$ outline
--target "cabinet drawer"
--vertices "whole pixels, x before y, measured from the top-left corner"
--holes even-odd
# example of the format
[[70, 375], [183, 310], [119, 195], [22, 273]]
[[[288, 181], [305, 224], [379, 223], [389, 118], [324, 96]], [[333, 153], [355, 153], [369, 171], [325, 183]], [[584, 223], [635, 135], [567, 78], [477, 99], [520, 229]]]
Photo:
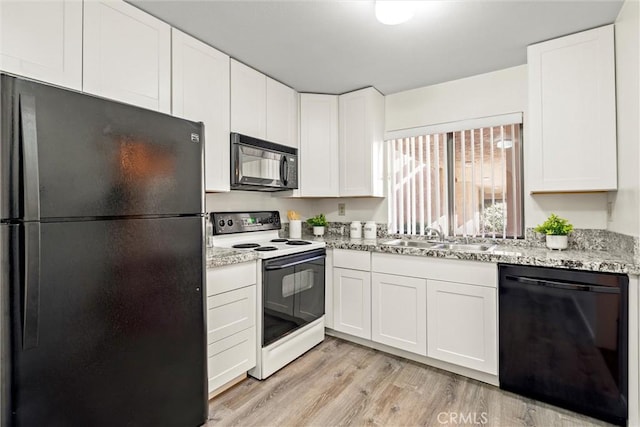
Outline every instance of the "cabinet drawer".
[[345, 268], [357, 270], [369, 271], [371, 267], [371, 261], [370, 252], [364, 251], [345, 250], [339, 249], [334, 249], [333, 254], [333, 263], [334, 267]]
[[207, 296], [210, 296], [256, 284], [256, 262], [246, 262], [248, 263], [234, 264], [207, 270], [206, 276]]
[[207, 298], [207, 343], [212, 343], [249, 328], [255, 326], [256, 298], [256, 286], [254, 285], [236, 290], [213, 296]]
[[216, 389], [256, 366], [256, 347], [257, 343], [255, 326], [216, 342], [208, 346], [208, 360], [207, 364], [208, 372], [208, 390], [210, 392]]

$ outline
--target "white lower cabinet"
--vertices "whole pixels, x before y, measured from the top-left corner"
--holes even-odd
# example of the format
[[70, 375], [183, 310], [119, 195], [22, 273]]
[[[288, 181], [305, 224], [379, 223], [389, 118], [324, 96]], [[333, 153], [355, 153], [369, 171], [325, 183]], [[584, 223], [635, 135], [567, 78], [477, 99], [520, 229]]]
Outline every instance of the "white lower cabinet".
[[435, 280], [427, 280], [427, 355], [432, 358], [492, 374], [497, 374], [497, 304], [496, 288]]
[[427, 281], [424, 279], [377, 273], [372, 273], [372, 340], [384, 344], [425, 356], [427, 352]]
[[210, 393], [256, 366], [256, 331], [255, 326], [251, 328], [229, 336], [223, 339], [208, 345], [208, 391]]
[[333, 304], [334, 316], [333, 321], [335, 330], [366, 339], [371, 339], [371, 273], [367, 271], [354, 270], [341, 268], [333, 268]]
[[257, 340], [256, 331], [256, 262], [231, 265], [207, 270], [207, 324], [208, 392], [212, 393], [226, 384], [245, 373], [256, 365]]

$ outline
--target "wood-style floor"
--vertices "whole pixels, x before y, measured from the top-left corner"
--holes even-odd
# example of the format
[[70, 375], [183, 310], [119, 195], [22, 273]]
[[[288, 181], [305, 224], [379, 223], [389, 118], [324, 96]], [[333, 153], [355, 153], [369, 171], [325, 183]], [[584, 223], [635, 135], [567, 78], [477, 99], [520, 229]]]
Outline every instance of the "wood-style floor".
[[366, 425], [385, 426], [459, 426], [464, 425], [511, 426], [603, 426], [609, 424], [565, 410], [503, 391], [496, 387], [335, 338], [326, 336], [325, 341], [266, 380], [260, 381], [250, 378], [213, 399], [209, 406], [209, 420], [206, 426], [336, 426], [341, 425], [362, 426]]

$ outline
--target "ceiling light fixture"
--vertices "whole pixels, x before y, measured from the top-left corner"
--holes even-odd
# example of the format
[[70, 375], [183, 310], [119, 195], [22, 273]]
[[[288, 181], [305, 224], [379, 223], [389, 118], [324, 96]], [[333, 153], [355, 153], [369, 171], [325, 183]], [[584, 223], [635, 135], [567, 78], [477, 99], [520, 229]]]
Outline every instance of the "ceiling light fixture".
[[503, 139], [505, 140], [500, 139], [495, 142], [495, 146], [500, 149], [505, 148], [503, 149], [508, 149], [513, 147], [513, 143], [511, 139]]
[[375, 3], [375, 13], [378, 21], [386, 25], [396, 25], [410, 20], [414, 15], [415, 9], [414, 11], [415, 1], [409, 1], [377, 0]]

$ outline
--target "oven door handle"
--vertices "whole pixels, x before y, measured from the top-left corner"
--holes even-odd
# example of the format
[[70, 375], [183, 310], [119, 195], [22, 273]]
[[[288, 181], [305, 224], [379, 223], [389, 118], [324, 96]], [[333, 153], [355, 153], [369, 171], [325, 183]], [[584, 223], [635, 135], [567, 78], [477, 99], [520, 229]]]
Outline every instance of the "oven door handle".
[[297, 265], [306, 263], [320, 259], [325, 258], [325, 254], [320, 256], [312, 257], [313, 258], [308, 258], [294, 262], [283, 264], [279, 264], [269, 265], [265, 266], [265, 270], [270, 271], [274, 270], [278, 270], [291, 267]]

